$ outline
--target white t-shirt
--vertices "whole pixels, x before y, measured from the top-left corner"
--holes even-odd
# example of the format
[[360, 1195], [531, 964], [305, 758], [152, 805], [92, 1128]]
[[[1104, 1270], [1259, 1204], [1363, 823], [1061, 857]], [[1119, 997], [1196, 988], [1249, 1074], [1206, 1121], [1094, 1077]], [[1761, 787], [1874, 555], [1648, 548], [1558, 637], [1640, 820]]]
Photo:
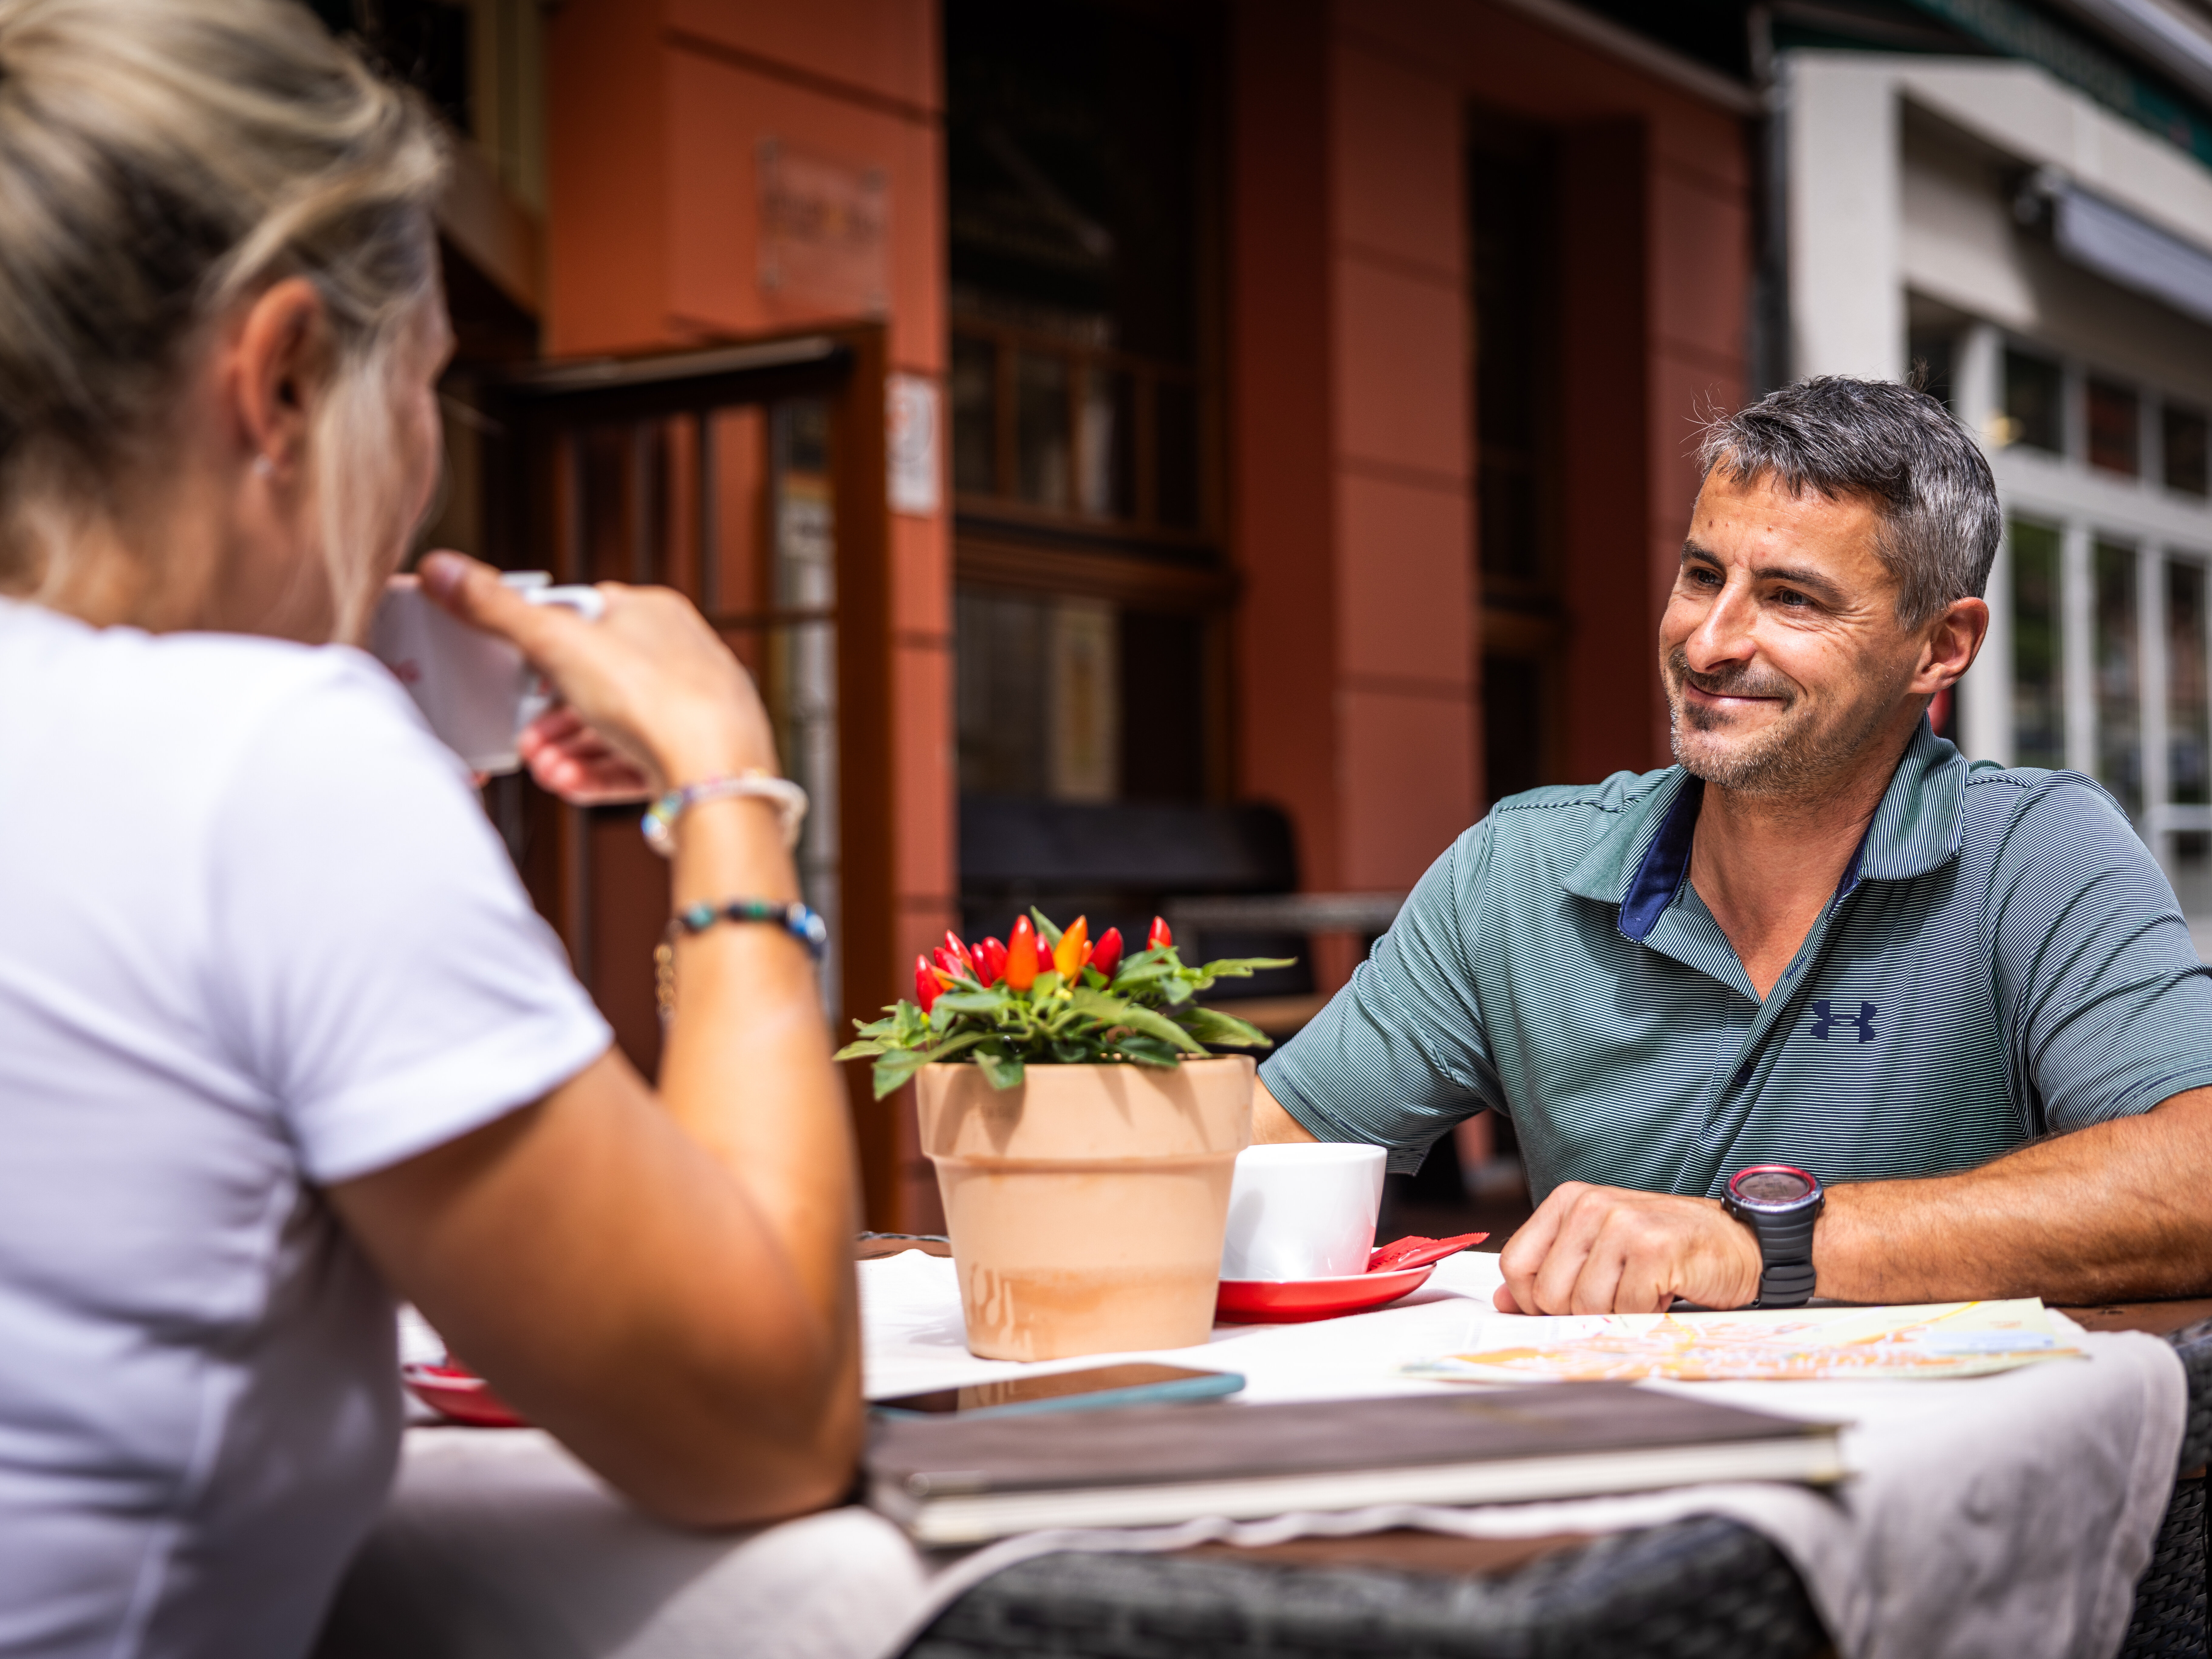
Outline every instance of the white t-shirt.
[[386, 672], [362, 653], [227, 636], [94, 630], [37, 607], [0, 601], [0, 1653], [48, 1659], [295, 1656], [306, 1650], [343, 1564], [380, 1504], [395, 1459], [400, 1418], [391, 1302], [318, 1189], [396, 1164], [538, 1098], [603, 1053], [611, 1036], [526, 898], [462, 770]]

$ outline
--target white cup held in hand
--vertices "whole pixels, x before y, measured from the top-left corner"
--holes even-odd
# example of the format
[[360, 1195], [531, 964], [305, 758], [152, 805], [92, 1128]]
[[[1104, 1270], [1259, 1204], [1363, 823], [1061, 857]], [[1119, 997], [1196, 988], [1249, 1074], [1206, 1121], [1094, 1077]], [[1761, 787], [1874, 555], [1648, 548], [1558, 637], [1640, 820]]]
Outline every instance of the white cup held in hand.
[[[427, 596], [414, 576], [394, 576], [371, 624], [366, 646], [404, 685], [434, 732], [475, 772], [489, 775], [514, 772], [520, 764], [516, 742], [522, 730], [551, 703], [550, 689], [508, 641], [458, 621]], [[517, 572], [501, 577], [533, 604], [560, 604], [593, 621], [604, 613], [604, 596], [589, 586], [553, 586], [544, 572]]]
[[1364, 1273], [1373, 1245], [1385, 1174], [1386, 1152], [1380, 1146], [1340, 1143], [1256, 1145], [1239, 1154], [1236, 1162], [1220, 1276], [1231, 1280], [1287, 1280], [1352, 1275]]

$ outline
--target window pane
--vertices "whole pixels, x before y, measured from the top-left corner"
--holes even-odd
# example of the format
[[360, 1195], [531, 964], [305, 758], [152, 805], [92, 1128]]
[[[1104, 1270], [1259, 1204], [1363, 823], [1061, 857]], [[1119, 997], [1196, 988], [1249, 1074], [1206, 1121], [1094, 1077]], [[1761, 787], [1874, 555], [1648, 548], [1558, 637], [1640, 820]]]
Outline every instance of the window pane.
[[957, 333], [952, 337], [951, 392], [953, 415], [954, 475], [957, 492], [991, 494], [997, 493], [997, 349], [992, 341]]
[[1491, 802], [1540, 786], [1544, 777], [1545, 664], [1534, 659], [1486, 653], [1481, 664], [1484, 728], [1485, 793]]
[[1921, 388], [1955, 413], [1953, 393], [1954, 338], [1947, 333], [1914, 331], [1908, 342], [1908, 354], [1914, 373], [1921, 378]]
[[962, 587], [956, 596], [956, 667], [960, 786], [963, 793], [1037, 797], [1047, 793], [1049, 701], [1046, 682], [1047, 605], [1035, 600]]
[[2005, 404], [2007, 441], [2057, 453], [2063, 453], [2063, 378], [2058, 363], [2009, 348], [2005, 352]]
[[1070, 504], [1071, 461], [1068, 362], [1063, 357], [1024, 351], [1017, 355], [1017, 449], [1020, 496], [1030, 502], [1063, 508]]
[[2206, 568], [2192, 561], [2170, 560], [2166, 566], [2166, 605], [2169, 798], [2177, 804], [2212, 805], [2212, 686], [2208, 686], [2206, 642]]
[[2141, 817], [2140, 679], [2136, 555], [2132, 547], [2100, 541], [2094, 551], [2095, 595], [2094, 629], [2097, 776], [2134, 819]]
[[1124, 611], [1120, 617], [1121, 708], [1121, 794], [1127, 799], [1200, 800], [1206, 793], [1208, 726], [1200, 710], [1206, 672], [1206, 623], [1200, 617]]
[[[838, 833], [839, 725], [836, 625], [825, 620], [776, 627], [764, 639], [760, 680], [786, 774], [805, 790], [813, 802], [794, 853], [803, 898], [823, 917], [836, 939], [842, 913], [841, 856]], [[817, 398], [775, 404], [769, 416], [775, 532], [769, 588], [774, 605], [789, 610], [823, 609], [836, 605], [836, 550], [828, 404]], [[822, 964], [823, 995], [834, 1006], [839, 988], [834, 956]]]
[[1543, 575], [1536, 483], [1533, 469], [1524, 459], [1486, 447], [1480, 462], [1477, 506], [1481, 567], [1485, 574], [1534, 581]]
[[2176, 893], [2185, 914], [2193, 918], [2212, 912], [2212, 836], [2202, 832], [2182, 832], [2173, 836], [2172, 877]]
[[1132, 378], [1127, 373], [1093, 365], [1085, 368], [1079, 477], [1079, 502], [1084, 512], [1103, 517], [1129, 518], [1134, 512], [1133, 471], [1131, 437], [1133, 428], [1133, 398]]
[[2060, 669], [2059, 596], [2060, 536], [2054, 528], [2014, 520], [2008, 527], [2011, 552], [2013, 630], [2013, 715], [2014, 764], [2057, 769], [2063, 764]]
[[2166, 488], [2201, 496], [2208, 494], [2208, 421], [2203, 411], [2167, 404], [2162, 410], [2163, 476]]
[[2092, 465], [2131, 477], [2139, 473], [2140, 412], [2137, 394], [2130, 387], [2092, 378], [2087, 386], [2088, 455]]
[[1161, 380], [1155, 387], [1158, 456], [1156, 514], [1162, 526], [1194, 529], [1200, 527], [1202, 510], [1199, 479], [1199, 431], [1195, 389], [1187, 382]]
[[1060, 800], [1103, 802], [1116, 799], [1120, 793], [1121, 718], [1120, 653], [1116, 608], [1104, 600], [1067, 597], [1052, 602], [1048, 659], [1051, 716], [1051, 795]]
[[1479, 558], [1485, 575], [1505, 580], [1491, 585], [1490, 599], [1540, 598], [1550, 549], [1547, 480], [1556, 477], [1561, 440], [1557, 416], [1559, 341], [1556, 157], [1549, 135], [1486, 110], [1475, 116], [1468, 156], [1473, 316]]

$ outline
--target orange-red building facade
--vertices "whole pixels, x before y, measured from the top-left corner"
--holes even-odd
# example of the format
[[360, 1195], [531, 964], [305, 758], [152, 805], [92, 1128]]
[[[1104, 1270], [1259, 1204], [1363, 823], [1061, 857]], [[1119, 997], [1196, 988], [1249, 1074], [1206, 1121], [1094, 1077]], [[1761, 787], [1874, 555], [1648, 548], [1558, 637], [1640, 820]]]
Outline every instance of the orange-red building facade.
[[[1226, 665], [1229, 792], [1280, 805], [1297, 829], [1303, 884], [1318, 890], [1403, 889], [1485, 808], [1485, 653], [1543, 657], [1550, 680], [1543, 771], [1560, 782], [1662, 763], [1666, 746], [1652, 641], [1693, 494], [1695, 419], [1744, 396], [1752, 193], [1745, 112], [1547, 6], [1440, 0], [1239, 0], [1219, 15], [1218, 249], [1205, 301], [1215, 321], [1220, 542], [1236, 580]], [[641, 351], [880, 316], [890, 372], [945, 382], [948, 328], [942, 32], [933, 0], [571, 0], [548, 25], [544, 351], [554, 357]], [[1542, 281], [1556, 325], [1545, 364], [1549, 599], [1515, 611], [1485, 589], [1474, 365], [1484, 320], [1472, 302], [1468, 133], [1475, 112], [1541, 133], [1553, 233]], [[948, 482], [936, 511], [891, 514], [892, 892], [900, 961], [925, 947], [957, 916], [953, 524]], [[881, 288], [860, 305], [763, 279], [762, 156], [787, 150], [848, 170], [881, 205]], [[928, 1218], [921, 1187], [910, 1182], [871, 1220], [888, 1227]]]

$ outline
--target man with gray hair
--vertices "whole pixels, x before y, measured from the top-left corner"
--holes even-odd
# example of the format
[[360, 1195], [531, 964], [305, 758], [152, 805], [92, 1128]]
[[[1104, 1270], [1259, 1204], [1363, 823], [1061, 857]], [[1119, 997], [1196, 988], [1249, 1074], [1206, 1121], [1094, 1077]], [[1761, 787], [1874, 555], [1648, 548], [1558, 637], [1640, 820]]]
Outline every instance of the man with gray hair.
[[1374, 1141], [1408, 1170], [1459, 1121], [1487, 1108], [1513, 1121], [1540, 1207], [1504, 1251], [1500, 1307], [1550, 1314], [1799, 1304], [1814, 1293], [1870, 1304], [2039, 1294], [2063, 1303], [2204, 1291], [2212, 1273], [2212, 993], [2168, 884], [2111, 798], [2079, 774], [1969, 764], [1926, 723], [1929, 702], [1966, 674], [1988, 630], [1984, 587], [2001, 538], [2000, 507], [1984, 458], [1938, 403], [1900, 385], [1827, 377], [1790, 386], [1710, 428], [1704, 479], [1658, 639], [1676, 766], [1506, 798], [1432, 866], [1388, 935], [1321, 1017], [1262, 1067], [1255, 1139]]

